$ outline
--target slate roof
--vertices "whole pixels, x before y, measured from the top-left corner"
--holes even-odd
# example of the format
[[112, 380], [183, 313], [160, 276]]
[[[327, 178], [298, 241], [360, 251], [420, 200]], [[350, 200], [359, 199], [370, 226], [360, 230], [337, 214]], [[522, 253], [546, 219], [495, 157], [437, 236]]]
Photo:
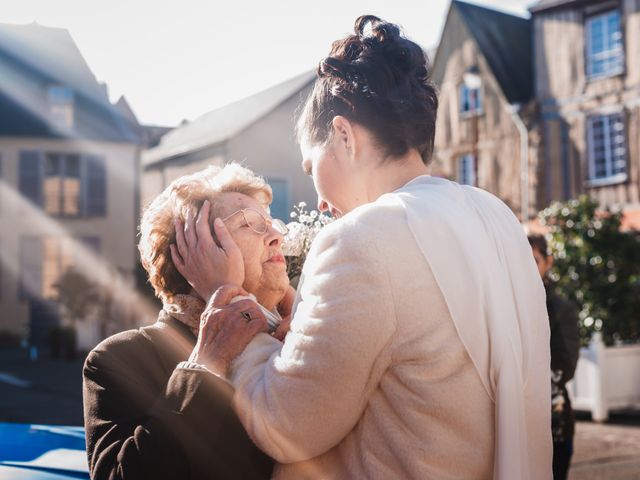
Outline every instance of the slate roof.
[[143, 165], [147, 166], [165, 160], [219, 144], [231, 138], [255, 122], [313, 82], [316, 77], [315, 71], [307, 71], [280, 84], [205, 114], [191, 122], [176, 128], [162, 137], [159, 145], [143, 153]]
[[533, 81], [533, 42], [532, 21], [528, 19], [457, 0], [453, 0], [452, 5], [460, 14], [506, 96], [507, 100], [511, 103], [521, 103], [530, 100], [534, 94]]
[[540, 0], [528, 9], [531, 13], [535, 13], [560, 7], [570, 6], [574, 4], [579, 4], [584, 2], [581, 0]]
[[[15, 136], [78, 137], [83, 139], [133, 142], [137, 142], [137, 135], [110, 102], [104, 86], [98, 83], [68, 31], [64, 29], [45, 27], [34, 23], [27, 25], [0, 24], [0, 136]], [[51, 85], [65, 86], [73, 89], [74, 115], [74, 129], [63, 131], [48, 121], [47, 87]]]

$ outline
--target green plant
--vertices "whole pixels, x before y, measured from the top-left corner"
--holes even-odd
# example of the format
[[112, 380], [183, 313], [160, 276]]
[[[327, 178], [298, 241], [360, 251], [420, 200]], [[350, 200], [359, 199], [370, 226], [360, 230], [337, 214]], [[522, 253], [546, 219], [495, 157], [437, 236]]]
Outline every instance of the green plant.
[[608, 209], [600, 210], [597, 202], [586, 195], [566, 202], [554, 202], [539, 214], [539, 221], [550, 229], [547, 237], [555, 262], [551, 277], [559, 294], [576, 304], [579, 308], [580, 330], [583, 342], [587, 343], [594, 331], [601, 331], [606, 344], [640, 341], [640, 238], [637, 231], [621, 231], [622, 212], [615, 212]]

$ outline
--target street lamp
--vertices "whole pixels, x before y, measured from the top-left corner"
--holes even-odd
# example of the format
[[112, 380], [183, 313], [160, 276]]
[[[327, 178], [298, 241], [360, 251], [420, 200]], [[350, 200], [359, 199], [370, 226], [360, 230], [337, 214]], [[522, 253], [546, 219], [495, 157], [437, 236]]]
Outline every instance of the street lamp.
[[466, 87], [471, 90], [479, 90], [482, 85], [482, 79], [479, 69], [477, 65], [472, 65], [467, 69], [463, 75], [463, 81]]

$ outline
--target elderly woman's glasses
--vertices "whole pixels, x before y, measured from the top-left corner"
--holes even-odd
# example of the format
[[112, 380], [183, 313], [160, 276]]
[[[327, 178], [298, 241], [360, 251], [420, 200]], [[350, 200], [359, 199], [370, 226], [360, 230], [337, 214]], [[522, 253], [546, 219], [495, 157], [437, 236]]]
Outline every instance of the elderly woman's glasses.
[[273, 226], [276, 231], [284, 236], [288, 233], [288, 228], [280, 219], [273, 219], [265, 217], [262, 213], [257, 210], [250, 208], [246, 208], [237, 211], [222, 219], [223, 222], [238, 214], [242, 215], [244, 220], [251, 230], [259, 234], [263, 234], [267, 232], [269, 226]]

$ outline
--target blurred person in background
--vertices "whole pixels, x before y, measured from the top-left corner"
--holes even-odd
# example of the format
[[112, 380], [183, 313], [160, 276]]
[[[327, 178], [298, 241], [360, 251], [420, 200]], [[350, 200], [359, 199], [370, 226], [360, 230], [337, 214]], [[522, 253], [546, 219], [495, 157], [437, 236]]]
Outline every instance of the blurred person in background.
[[553, 256], [549, 254], [547, 243], [543, 235], [535, 234], [528, 237], [539, 272], [544, 284], [547, 297], [547, 305], [550, 327], [550, 339], [552, 386], [552, 424], [553, 446], [553, 468], [554, 480], [563, 480], [567, 478], [568, 472], [573, 451], [573, 442], [575, 423], [573, 411], [565, 384], [573, 378], [579, 356], [580, 342], [577, 310], [573, 305], [554, 292], [553, 283], [549, 277], [549, 273], [553, 265]]

